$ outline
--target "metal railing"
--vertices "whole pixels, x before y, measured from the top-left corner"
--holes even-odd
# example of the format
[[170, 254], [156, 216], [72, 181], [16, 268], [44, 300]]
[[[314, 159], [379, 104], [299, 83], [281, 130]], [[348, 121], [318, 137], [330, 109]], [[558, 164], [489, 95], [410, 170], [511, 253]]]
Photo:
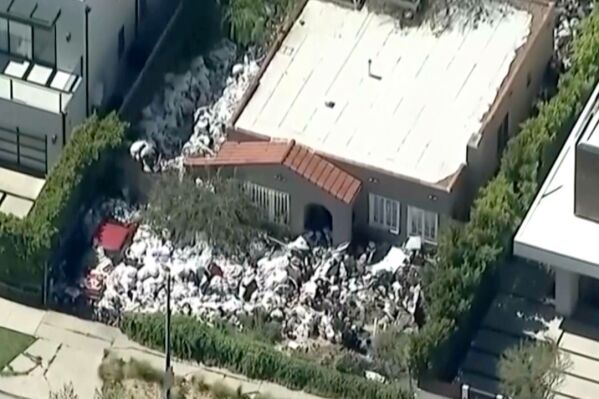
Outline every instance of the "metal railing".
[[47, 160], [48, 146], [46, 136], [36, 136], [17, 131], [13, 131], [0, 128], [0, 163], [6, 164], [26, 170], [38, 172], [45, 174], [48, 168]]

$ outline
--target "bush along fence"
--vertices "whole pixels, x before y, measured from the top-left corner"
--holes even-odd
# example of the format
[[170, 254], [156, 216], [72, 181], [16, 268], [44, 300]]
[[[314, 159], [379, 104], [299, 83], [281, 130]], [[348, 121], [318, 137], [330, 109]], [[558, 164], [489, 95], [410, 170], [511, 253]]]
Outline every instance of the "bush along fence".
[[41, 289], [45, 265], [49, 262], [54, 246], [59, 242], [60, 232], [71, 221], [86, 191], [85, 184], [91, 180], [86, 177], [99, 172], [99, 163], [107, 154], [121, 146], [125, 132], [125, 126], [114, 113], [102, 118], [94, 116], [89, 118], [71, 134], [70, 140], [65, 147], [58, 162], [51, 171], [41, 192], [28, 216], [22, 219], [6, 214], [0, 214], [0, 281], [12, 284], [38, 285]]
[[[232, 335], [224, 330], [211, 327], [193, 318], [184, 316], [174, 316], [172, 320], [172, 353], [179, 358], [201, 362], [209, 366], [221, 367], [254, 379], [271, 381], [292, 389], [301, 390], [326, 397], [352, 399], [407, 399], [411, 397], [405, 389], [395, 384], [382, 384], [357, 376], [344, 373], [300, 359], [294, 358], [268, 345], [238, 334]], [[161, 351], [164, 344], [164, 316], [157, 314], [126, 314], [122, 320], [121, 329], [132, 339], [142, 344]]]
[[450, 347], [455, 344], [456, 336], [469, 334], [459, 330], [467, 324], [481, 282], [493, 274], [496, 265], [511, 254], [511, 241], [538, 189], [555, 158], [557, 150], [562, 144], [598, 78], [599, 72], [599, 10], [595, 9], [583, 23], [580, 33], [572, 43], [572, 68], [561, 77], [556, 95], [549, 101], [540, 105], [538, 114], [524, 123], [518, 136], [511, 140], [504, 155], [497, 175], [480, 191], [471, 211], [470, 221], [463, 226], [453, 227], [443, 232], [438, 249], [438, 258], [427, 274], [424, 289], [427, 306], [427, 316], [425, 326], [413, 338], [410, 345], [410, 362], [412, 370], [417, 371], [421, 377], [425, 375], [439, 377], [450, 358]]

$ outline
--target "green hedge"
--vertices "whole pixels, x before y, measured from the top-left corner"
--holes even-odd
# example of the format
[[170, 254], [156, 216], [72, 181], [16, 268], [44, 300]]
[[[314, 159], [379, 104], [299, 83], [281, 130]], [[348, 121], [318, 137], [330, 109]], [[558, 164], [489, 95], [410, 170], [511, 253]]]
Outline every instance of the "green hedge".
[[[172, 350], [175, 357], [197, 361], [208, 365], [222, 367], [254, 379], [272, 381], [292, 389], [301, 390], [325, 397], [355, 399], [406, 399], [411, 396], [401, 386], [377, 383], [358, 376], [341, 373], [335, 370], [314, 364], [304, 360], [291, 357], [268, 345], [238, 334], [232, 335], [224, 330], [210, 327], [190, 317], [176, 316], [172, 318]], [[122, 330], [132, 339], [151, 348], [162, 350], [164, 343], [164, 316], [157, 314], [129, 314], [124, 317], [121, 326]]]
[[556, 150], [563, 142], [598, 78], [599, 52], [599, 10], [595, 9], [584, 21], [579, 34], [573, 41], [573, 61], [571, 69], [561, 77], [556, 95], [549, 101], [540, 106], [538, 115], [529, 119], [522, 127], [521, 132], [510, 142], [502, 160], [498, 174], [481, 190], [472, 208], [470, 221], [464, 226], [451, 228], [443, 233], [438, 248], [438, 262], [431, 269], [423, 289], [428, 306], [426, 324], [411, 342], [411, 367], [421, 374], [428, 371], [438, 372], [436, 359], [448, 356], [439, 354], [448, 344], [471, 310], [477, 289], [483, 278], [505, 257], [510, 255], [513, 236], [555, 158]]
[[94, 116], [87, 120], [73, 132], [56, 165], [50, 172], [45, 184], [29, 215], [23, 219], [0, 213], [0, 281], [39, 284], [43, 275], [44, 265], [51, 255], [51, 251], [58, 238], [59, 233], [75, 214], [82, 194], [81, 185], [91, 166], [95, 167], [103, 154], [122, 145], [125, 132], [125, 125], [114, 113], [100, 119]]

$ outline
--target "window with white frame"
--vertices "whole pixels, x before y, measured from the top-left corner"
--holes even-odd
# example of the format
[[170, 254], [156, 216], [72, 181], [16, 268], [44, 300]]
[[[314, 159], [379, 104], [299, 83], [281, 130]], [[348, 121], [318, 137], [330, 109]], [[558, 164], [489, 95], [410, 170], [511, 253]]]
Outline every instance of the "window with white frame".
[[265, 187], [251, 182], [243, 182], [244, 191], [249, 195], [251, 201], [263, 212], [263, 217], [270, 222], [280, 224], [288, 224], [290, 219], [289, 212], [289, 194], [284, 192]]
[[408, 221], [408, 236], [420, 236], [426, 242], [433, 243], [437, 243], [438, 223], [438, 216], [436, 213], [428, 211], [412, 206], [408, 206], [408, 211], [407, 215]]
[[391, 199], [375, 194], [369, 193], [369, 224], [374, 227], [389, 230], [391, 233], [398, 234], [400, 230], [400, 205], [399, 201]]

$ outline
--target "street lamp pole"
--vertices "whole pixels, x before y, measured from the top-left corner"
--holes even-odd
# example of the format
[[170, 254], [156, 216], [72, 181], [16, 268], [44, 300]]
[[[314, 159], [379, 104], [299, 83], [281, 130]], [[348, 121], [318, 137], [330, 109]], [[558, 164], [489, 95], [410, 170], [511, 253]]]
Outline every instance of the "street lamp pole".
[[167, 275], [166, 290], [167, 295], [166, 302], [166, 309], [165, 320], [166, 324], [165, 329], [165, 353], [166, 357], [165, 372], [165, 380], [164, 384], [165, 392], [164, 399], [170, 399], [171, 395], [171, 387], [173, 383], [173, 375], [171, 363], [171, 279], [170, 270], [167, 270], [166, 277]]

